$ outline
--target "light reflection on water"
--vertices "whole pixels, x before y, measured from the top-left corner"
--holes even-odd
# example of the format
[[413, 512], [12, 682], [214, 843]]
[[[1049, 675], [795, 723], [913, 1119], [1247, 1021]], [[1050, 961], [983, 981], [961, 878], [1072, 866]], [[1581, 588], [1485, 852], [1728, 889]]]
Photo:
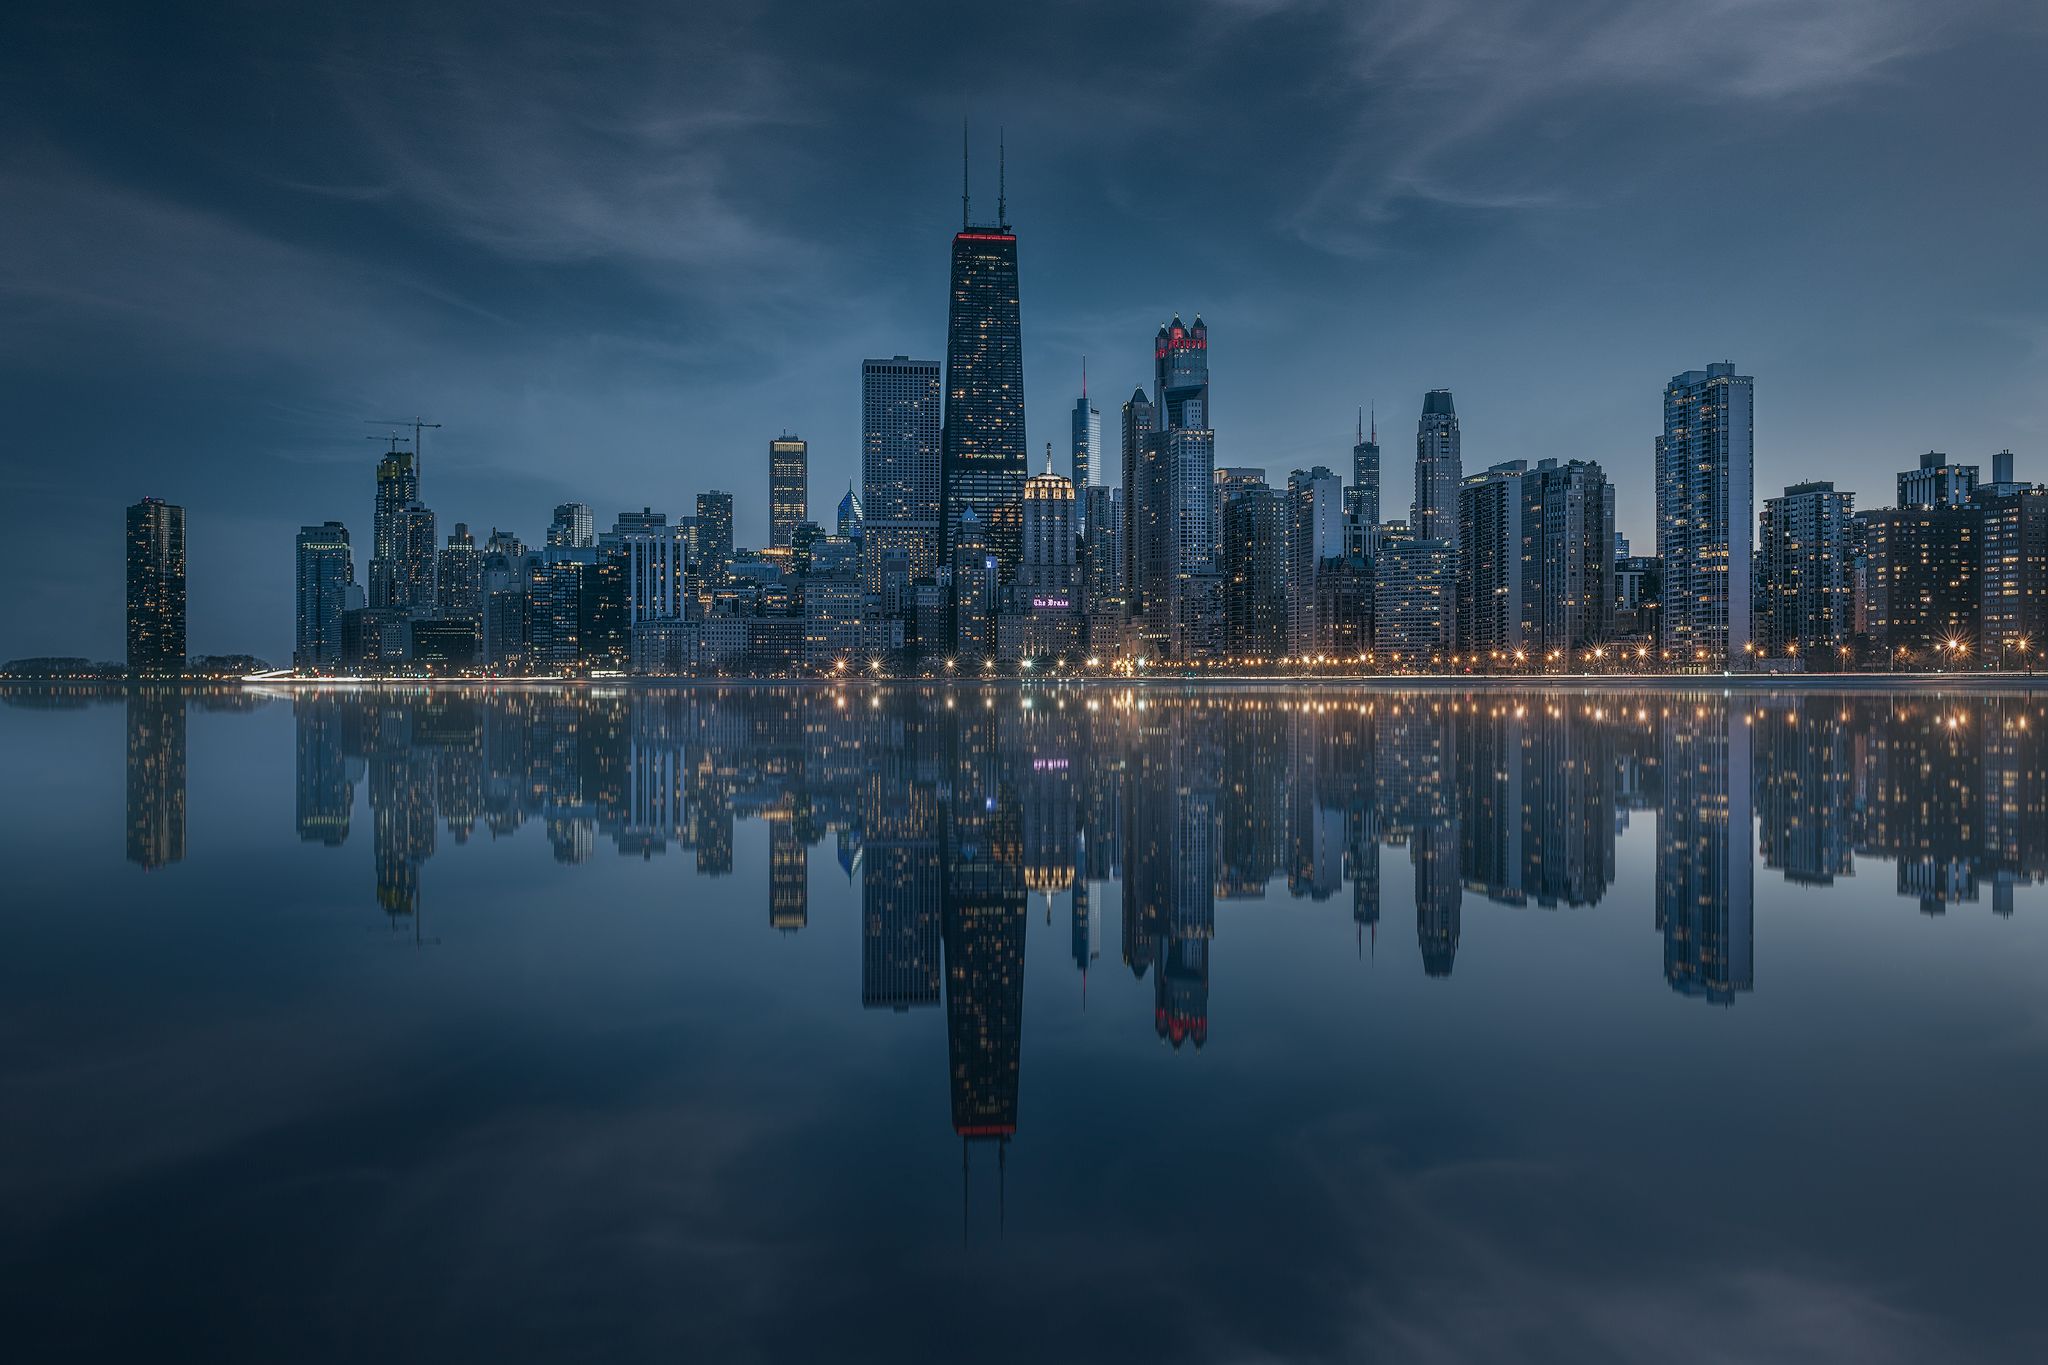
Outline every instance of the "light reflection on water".
[[0, 725], [17, 766], [5, 822], [18, 885], [4, 979], [8, 1305], [31, 1357], [694, 1354], [715, 1358], [1244, 1358], [2032, 1358], [2046, 1343], [2028, 1272], [2043, 1205], [2040, 879], [2048, 867], [2044, 705], [2025, 695], [1210, 690], [919, 687], [10, 695]]

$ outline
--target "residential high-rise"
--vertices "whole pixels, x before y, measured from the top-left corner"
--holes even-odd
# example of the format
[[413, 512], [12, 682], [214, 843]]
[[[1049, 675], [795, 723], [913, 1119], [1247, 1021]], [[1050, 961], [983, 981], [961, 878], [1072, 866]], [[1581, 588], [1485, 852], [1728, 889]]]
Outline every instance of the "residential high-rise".
[[1086, 528], [1082, 544], [1083, 599], [1091, 620], [1110, 621], [1112, 614], [1121, 615], [1124, 600], [1123, 489], [1115, 485], [1095, 484], [1080, 493], [1085, 510], [1080, 520]]
[[862, 361], [863, 450], [862, 467], [865, 575], [870, 591], [879, 591], [881, 566], [893, 552], [905, 555], [910, 579], [933, 576], [939, 561], [941, 489], [940, 464], [942, 389], [940, 362], [897, 357]]
[[1124, 496], [1123, 554], [1125, 563], [1122, 573], [1127, 608], [1133, 620], [1143, 619], [1146, 585], [1140, 568], [1141, 544], [1147, 542], [1155, 512], [1148, 499], [1149, 469], [1147, 460], [1154, 423], [1153, 404], [1140, 387], [1121, 408], [1122, 479]]
[[1376, 433], [1376, 420], [1368, 430], [1362, 413], [1358, 438], [1352, 449], [1353, 484], [1345, 491], [1346, 515], [1351, 521], [1375, 528], [1381, 520], [1381, 501], [1380, 490], [1381, 456]]
[[1155, 427], [1144, 453], [1142, 479], [1147, 512], [1141, 523], [1139, 553], [1146, 635], [1178, 660], [1221, 653], [1223, 629], [1221, 583], [1216, 571], [1215, 436], [1211, 421], [1207, 331], [1199, 314], [1189, 327], [1176, 315], [1155, 337], [1155, 382], [1151, 411]]
[[1456, 602], [1456, 555], [1452, 541], [1416, 537], [1406, 523], [1394, 522], [1384, 527], [1379, 557], [1374, 564], [1374, 645], [1386, 664], [1398, 669], [1424, 668], [1450, 651]]
[[1262, 483], [1239, 491], [1224, 507], [1221, 557], [1224, 597], [1226, 653], [1234, 660], [1275, 659], [1287, 652], [1289, 619], [1286, 577], [1286, 509], [1280, 494]]
[[808, 519], [807, 443], [801, 438], [786, 434], [771, 441], [769, 448], [770, 522], [770, 546], [774, 548], [790, 548], [795, 527]]
[[431, 616], [437, 608], [436, 574], [437, 564], [437, 538], [435, 513], [415, 501], [399, 514], [397, 554], [391, 571], [389, 607], [415, 617]]
[[1288, 616], [1287, 641], [1289, 649], [1297, 653], [1321, 650], [1331, 645], [1319, 623], [1317, 580], [1326, 570], [1341, 566], [1346, 553], [1341, 479], [1332, 471], [1319, 465], [1310, 470], [1293, 470], [1288, 479], [1285, 532]]
[[401, 522], [406, 509], [418, 501], [419, 487], [415, 454], [394, 447], [379, 460], [376, 472], [372, 552], [369, 574], [368, 606], [380, 609], [396, 606], [396, 589], [404, 532]]
[[1975, 465], [1950, 465], [1946, 453], [1929, 451], [1919, 456], [1918, 468], [1897, 474], [1897, 507], [1915, 507], [1963, 506], [1968, 503], [1978, 483], [1979, 467]]
[[2019, 484], [2011, 479], [2009, 466], [2003, 478], [1975, 493], [1981, 527], [1980, 611], [1978, 649], [1983, 663], [2003, 667], [2033, 667], [2048, 648], [2048, 488]]
[[307, 671], [332, 670], [341, 664], [341, 620], [353, 582], [352, 554], [347, 530], [340, 522], [330, 521], [318, 526], [303, 526], [298, 533], [296, 544], [296, 634], [294, 654], [294, 668]]
[[586, 503], [568, 502], [555, 507], [552, 521], [546, 534], [545, 545], [551, 549], [580, 549], [592, 547], [595, 540], [594, 517], [592, 510]]
[[[1981, 520], [1977, 506], [1939, 505], [1874, 509], [1858, 516], [1864, 532], [1867, 573], [1865, 610], [1868, 640], [1878, 653], [1871, 662], [1890, 665], [1956, 666], [1977, 659], [1976, 627], [1981, 606], [1979, 576], [1982, 571]], [[1672, 610], [1667, 569], [1666, 612]]]
[[1753, 487], [1753, 378], [1735, 375], [1733, 364], [1717, 363], [1673, 376], [1664, 394], [1664, 431], [1655, 443], [1658, 558], [1662, 563], [1661, 648], [1675, 667], [1725, 668], [1745, 660], [1751, 640], [1751, 565], [1755, 519]]
[[1437, 389], [1427, 392], [1418, 425], [1414, 499], [1409, 520], [1414, 534], [1420, 540], [1442, 540], [1456, 544], [1457, 488], [1462, 479], [1461, 435], [1450, 389]]
[[1052, 450], [1048, 444], [1046, 470], [1026, 481], [1023, 494], [1022, 557], [1017, 583], [1027, 601], [1019, 604], [1035, 610], [1072, 610], [1077, 582], [1076, 544], [1077, 502], [1074, 483], [1052, 469]]
[[728, 491], [713, 490], [697, 494], [696, 511], [698, 547], [703, 562], [704, 580], [708, 586], [722, 581], [732, 562], [734, 551], [733, 495]]
[[942, 554], [950, 561], [962, 516], [973, 510], [1005, 584], [1014, 577], [1020, 556], [1022, 488], [1028, 474], [1022, 360], [1017, 238], [1006, 220], [1006, 206], [999, 193], [997, 220], [993, 225], [973, 224], [963, 187], [963, 225], [952, 244], [941, 468]]
[[136, 674], [173, 676], [183, 673], [186, 661], [186, 520], [184, 508], [147, 496], [126, 510], [126, 637], [128, 670]]
[[1267, 486], [1267, 472], [1264, 468], [1239, 466], [1235, 467], [1217, 467], [1214, 471], [1214, 494], [1216, 526], [1220, 537], [1223, 517], [1230, 502], [1241, 493]]
[[442, 619], [468, 622], [476, 627], [480, 636], [483, 616], [482, 556], [465, 522], [457, 524], [440, 551], [436, 571], [437, 611]]
[[1606, 644], [1613, 636], [1614, 592], [1614, 491], [1598, 462], [1545, 460], [1522, 476], [1523, 511], [1522, 582], [1525, 643], [1533, 651], [1578, 651]]
[[1488, 656], [1525, 650], [1523, 478], [1528, 468], [1526, 461], [1503, 462], [1461, 480], [1458, 491], [1458, 541], [1465, 549], [1457, 559], [1456, 640], [1459, 648]]
[[952, 534], [952, 585], [954, 597], [955, 649], [970, 661], [991, 659], [995, 651], [995, 610], [1000, 564], [989, 545], [983, 525], [972, 508], [966, 508]]
[[1081, 521], [1079, 528], [1085, 535], [1086, 525], [1086, 491], [1102, 471], [1102, 428], [1100, 411], [1091, 405], [1087, 395], [1085, 357], [1083, 361], [1081, 392], [1076, 401], [1072, 416], [1071, 478], [1079, 501]]
[[1806, 660], [1808, 668], [1836, 668], [1853, 631], [1853, 580], [1849, 544], [1854, 494], [1837, 491], [1831, 482], [1819, 481], [1788, 485], [1782, 496], [1765, 500], [1760, 520], [1756, 572], [1756, 619], [1753, 623], [1758, 644], [1768, 656], [1796, 655]]

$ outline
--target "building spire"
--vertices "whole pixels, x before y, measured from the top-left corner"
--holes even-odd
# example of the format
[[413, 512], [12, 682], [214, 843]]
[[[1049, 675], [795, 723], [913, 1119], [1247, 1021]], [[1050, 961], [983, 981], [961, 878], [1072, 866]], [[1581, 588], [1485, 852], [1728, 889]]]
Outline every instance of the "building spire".
[[1358, 415], [1358, 426], [1357, 443], [1362, 444], [1364, 441], [1364, 410], [1361, 408]]
[[969, 173], [968, 120], [963, 116], [963, 139], [962, 146], [963, 168], [962, 220], [963, 231], [970, 227]]
[[1008, 229], [1006, 209], [1005, 136], [1003, 131], [999, 126], [999, 184], [998, 207], [998, 226], [1003, 229]]
[[[1046, 444], [1046, 474], [1051, 476], [1054, 472], [1053, 459], [1053, 446], [1049, 440]], [[1050, 915], [1050, 905], [1048, 899], [1048, 920]]]
[[1377, 444], [1376, 428], [1376, 407], [1371, 410], [1371, 439], [1373, 443]]
[[1081, 359], [1081, 396], [1085, 401], [1087, 394], [1086, 361], [1085, 354]]

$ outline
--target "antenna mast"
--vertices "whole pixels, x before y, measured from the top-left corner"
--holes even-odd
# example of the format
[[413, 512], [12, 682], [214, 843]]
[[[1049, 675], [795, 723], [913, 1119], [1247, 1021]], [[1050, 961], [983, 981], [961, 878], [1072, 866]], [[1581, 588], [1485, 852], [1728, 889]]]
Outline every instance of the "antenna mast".
[[998, 208], [998, 227], [1006, 230], [1008, 226], [1006, 210], [1006, 197], [1005, 138], [1004, 131], [999, 127], [999, 185]]
[[968, 121], [963, 117], [963, 141], [962, 145], [963, 167], [962, 220], [963, 231], [969, 227], [971, 220], [969, 198], [969, 162]]

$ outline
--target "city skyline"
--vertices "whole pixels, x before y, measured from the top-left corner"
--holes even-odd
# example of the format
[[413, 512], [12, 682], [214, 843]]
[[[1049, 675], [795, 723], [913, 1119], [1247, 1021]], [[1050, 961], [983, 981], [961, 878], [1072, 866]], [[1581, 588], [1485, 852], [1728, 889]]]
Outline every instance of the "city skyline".
[[[679, 96], [652, 57], [688, 45], [690, 18], [633, 16], [584, 56], [562, 58], [544, 21], [516, 14], [491, 38], [428, 16], [368, 25], [386, 44], [311, 20], [153, 36], [118, 28], [31, 32], [6, 59], [42, 152], [10, 162], [9, 291], [29, 301], [33, 340], [8, 352], [2, 382], [20, 410], [9, 473], [54, 513], [0, 553], [25, 593], [0, 608], [0, 652], [116, 653], [115, 568], [63, 553], [56, 526], [106, 524], [140, 492], [193, 508], [193, 648], [289, 655], [290, 583], [262, 572], [302, 525], [340, 518], [368, 550], [347, 430], [365, 416], [421, 410], [443, 421], [425, 479], [437, 512], [536, 536], [546, 508], [572, 497], [604, 510], [654, 504], [676, 514], [784, 426], [810, 436], [817, 489], [841, 489], [859, 466], [858, 359], [942, 353], [944, 277], [928, 238], [951, 222], [949, 163], [962, 111], [973, 121], [977, 193], [992, 187], [996, 117], [961, 74], [999, 21], [1032, 36], [1053, 20], [1020, 15], [920, 37], [934, 81], [917, 95], [848, 96], [830, 79], [813, 105], [776, 114], [737, 76]], [[1218, 325], [1233, 386], [1222, 424], [1230, 464], [1343, 469], [1358, 404], [1398, 414], [1429, 387], [1455, 390], [1472, 469], [1511, 459], [1596, 459], [1616, 483], [1619, 527], [1641, 545], [1652, 535], [1644, 449], [1658, 422], [1641, 395], [1684, 364], [1731, 358], [1768, 385], [1759, 460], [1881, 504], [1880, 473], [1931, 447], [1980, 464], [2002, 447], [2035, 457], [2047, 428], [2034, 379], [2040, 275], [2020, 246], [2042, 189], [2028, 176], [1983, 179], [1974, 166], [2024, 163], [2042, 32], [2023, 6], [1984, 3], [1929, 21], [1896, 4], [1823, 32], [1816, 4], [1728, 23], [1625, 5], [1576, 25], [1445, 6], [1400, 29], [1375, 12], [1219, 8], [1174, 41], [1182, 75], [1169, 99], [1145, 82], [1109, 103], [1004, 117], [1026, 283], [1027, 451], [1066, 432], [1082, 354], [1098, 393], [1121, 393], [1143, 376], [1130, 339], [1186, 299]], [[1202, 154], [1217, 191], [1193, 228], [1160, 233], [1157, 202], [1122, 173], [1123, 156], [1154, 120], [1180, 113], [1217, 130], [1230, 110], [1245, 115], [1225, 139], [1284, 148], [1267, 157]], [[832, 25], [781, 25], [771, 48], [764, 19], [732, 40], [759, 72], [845, 74], [894, 60]], [[125, 150], [170, 71], [169, 54], [227, 73], [215, 102], [184, 116], [147, 169]], [[1682, 135], [1724, 188], [1710, 213], [1679, 219], [1643, 138]], [[132, 78], [133, 99], [84, 105], [50, 56], [87, 50]], [[1718, 285], [1684, 312], [1657, 307], [1648, 286], [1677, 258]], [[283, 80], [304, 103], [288, 130], [244, 116]], [[681, 113], [738, 109], [731, 147], [706, 143]], [[766, 506], [740, 486], [741, 543], [765, 541]], [[1971, 202], [1970, 215], [1916, 211], [1893, 192], [1901, 177], [1921, 184], [1920, 203]], [[475, 156], [481, 128], [526, 130], [523, 148]], [[1387, 460], [1382, 504], [1408, 506], [1410, 469]], [[742, 153], [788, 172], [739, 187], [730, 168]], [[997, 79], [1038, 90], [1051, 70], [1019, 57]], [[112, 365], [127, 401], [86, 401]], [[1473, 23], [1506, 33], [1497, 49], [1460, 44]], [[1337, 130], [1332, 140], [1284, 136], [1307, 119]], [[1985, 151], [1981, 161], [1943, 156], [1958, 140]], [[1564, 357], [1569, 383], [1528, 360]], [[1918, 382], [1870, 387], [1887, 370]]]

